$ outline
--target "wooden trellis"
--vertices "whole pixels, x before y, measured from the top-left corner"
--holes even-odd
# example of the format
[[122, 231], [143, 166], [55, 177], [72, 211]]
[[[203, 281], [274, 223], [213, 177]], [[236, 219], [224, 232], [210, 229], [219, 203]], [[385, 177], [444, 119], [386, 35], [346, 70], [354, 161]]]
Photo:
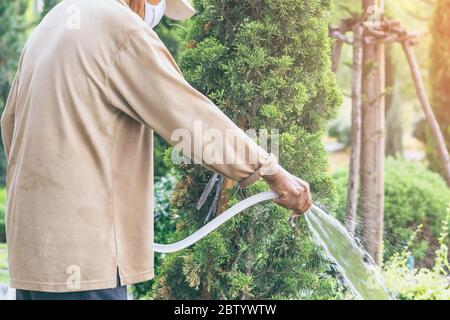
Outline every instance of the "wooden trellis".
[[[438, 149], [446, 182], [450, 187], [450, 158], [442, 132], [431, 107], [413, 47], [420, 39], [422, 35], [407, 32], [398, 21], [394, 21], [383, 18], [376, 27], [364, 18], [358, 18], [342, 19], [338, 27], [330, 27], [330, 36], [337, 40], [333, 53], [333, 71], [337, 72], [342, 48], [344, 44], [353, 45], [352, 90], [352, 143], [350, 163], [348, 191], [348, 199], [346, 217], [346, 226], [350, 232], [354, 234], [357, 203], [357, 192], [360, 175], [361, 147], [361, 117], [362, 95], [361, 86], [364, 69], [363, 60], [364, 47], [373, 44], [399, 43], [402, 47], [409, 65], [417, 94]], [[353, 33], [352, 37], [347, 36], [349, 32]]]

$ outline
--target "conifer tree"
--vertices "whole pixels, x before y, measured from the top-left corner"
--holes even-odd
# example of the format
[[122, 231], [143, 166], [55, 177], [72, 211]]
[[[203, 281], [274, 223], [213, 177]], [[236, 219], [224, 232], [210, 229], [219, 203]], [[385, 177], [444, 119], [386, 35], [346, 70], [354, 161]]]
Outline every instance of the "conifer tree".
[[[307, 0], [193, 0], [198, 13], [190, 22], [187, 48], [181, 56], [180, 66], [186, 78], [192, 85], [212, 99], [223, 111], [243, 129], [278, 129], [280, 133], [280, 163], [292, 173], [310, 182], [315, 201], [331, 207], [336, 203], [335, 189], [327, 172], [327, 156], [320, 139], [326, 133], [327, 121], [333, 117], [340, 101], [330, 63], [330, 40], [328, 36], [328, 15], [332, 0], [311, 1]], [[162, 269], [157, 270], [157, 277], [150, 297], [158, 299], [203, 299], [308, 298], [329, 298], [337, 296], [336, 283], [330, 272], [330, 266], [321, 259], [317, 247], [312, 241], [303, 218], [291, 219], [291, 212], [269, 202], [244, 212], [189, 249], [166, 256]], [[194, 207], [212, 173], [195, 165], [185, 165], [180, 169], [181, 177], [173, 201], [174, 213], [181, 217], [175, 238], [181, 239], [195, 231], [204, 224], [214, 200], [215, 192], [210, 195], [205, 205], [199, 210]], [[243, 198], [269, 188], [263, 181], [245, 190], [239, 190], [224, 181], [220, 195], [220, 201], [212, 217]]]

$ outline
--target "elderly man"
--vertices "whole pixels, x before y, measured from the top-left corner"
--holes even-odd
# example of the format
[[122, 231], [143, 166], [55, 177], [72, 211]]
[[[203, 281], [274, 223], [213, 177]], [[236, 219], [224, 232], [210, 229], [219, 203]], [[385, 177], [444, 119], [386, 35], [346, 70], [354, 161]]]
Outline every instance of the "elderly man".
[[[311, 197], [307, 183], [291, 175], [278, 165], [274, 156], [270, 155], [245, 134], [210, 101], [186, 82], [172, 57], [152, 29], [164, 15], [176, 20], [182, 20], [194, 15], [194, 10], [186, 0], [65, 0], [56, 6], [32, 33], [23, 50], [18, 70], [1, 120], [4, 146], [8, 160], [7, 183], [7, 233], [11, 286], [17, 289], [17, 299], [126, 299], [126, 286], [151, 279], [154, 275], [153, 250], [152, 185], [153, 181], [152, 156], [153, 129], [173, 145], [172, 133], [179, 128], [193, 136], [193, 144], [203, 146], [186, 152], [191, 159], [204, 160], [203, 136], [194, 134], [196, 121], [202, 123], [204, 130], [214, 129], [222, 133], [225, 140], [216, 146], [236, 161], [203, 163], [207, 167], [238, 182], [244, 188], [261, 177], [267, 180], [273, 190], [281, 194], [276, 202], [300, 215], [311, 206]], [[234, 145], [245, 146], [245, 155], [241, 150]]]

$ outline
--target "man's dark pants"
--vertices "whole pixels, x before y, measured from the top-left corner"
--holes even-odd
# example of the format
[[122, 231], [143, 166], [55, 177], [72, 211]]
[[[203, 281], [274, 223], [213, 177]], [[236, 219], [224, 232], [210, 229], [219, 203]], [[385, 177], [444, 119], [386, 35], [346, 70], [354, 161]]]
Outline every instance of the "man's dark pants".
[[110, 289], [94, 290], [75, 292], [68, 292], [56, 293], [33, 291], [16, 289], [16, 300], [127, 300], [127, 286], [120, 286], [120, 282], [118, 279], [118, 287]]

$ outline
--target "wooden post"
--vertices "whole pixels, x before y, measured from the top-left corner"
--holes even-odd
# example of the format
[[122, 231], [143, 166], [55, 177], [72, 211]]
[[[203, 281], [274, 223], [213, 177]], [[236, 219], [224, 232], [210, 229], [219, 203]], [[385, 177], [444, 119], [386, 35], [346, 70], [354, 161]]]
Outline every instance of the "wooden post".
[[360, 167], [361, 141], [361, 108], [362, 100], [361, 95], [363, 60], [363, 34], [364, 28], [359, 22], [353, 26], [353, 41], [352, 94], [352, 108], [351, 147], [350, 167], [349, 168], [348, 186], [347, 209], [346, 214], [345, 225], [350, 234], [353, 236], [355, 232], [356, 222], [357, 199], [357, 195], [360, 177], [359, 173]]
[[[361, 240], [365, 249], [377, 264], [381, 264], [382, 258], [383, 225], [384, 207], [384, 161], [385, 141], [384, 137], [385, 117], [385, 47], [384, 43], [365, 43], [363, 51], [362, 110], [361, 161], [360, 176], [361, 176], [359, 205], [361, 221]], [[382, 0], [363, 0], [363, 9], [365, 13], [371, 13], [376, 9], [378, 14], [382, 14], [384, 5]]]
[[[338, 68], [342, 51], [342, 49], [344, 42], [338, 39], [337, 39], [335, 45], [333, 49], [332, 58], [332, 72], [337, 73]], [[342, 19], [340, 23], [338, 29], [341, 34], [345, 34], [346, 30], [346, 23]]]
[[416, 90], [427, 120], [431, 130], [433, 137], [437, 144], [439, 155], [441, 159], [444, 175], [448, 186], [450, 186], [450, 160], [444, 137], [432, 109], [426, 93], [425, 86], [422, 79], [418, 63], [414, 54], [413, 47], [410, 41], [404, 41], [402, 45], [408, 61], [412, 74]]

